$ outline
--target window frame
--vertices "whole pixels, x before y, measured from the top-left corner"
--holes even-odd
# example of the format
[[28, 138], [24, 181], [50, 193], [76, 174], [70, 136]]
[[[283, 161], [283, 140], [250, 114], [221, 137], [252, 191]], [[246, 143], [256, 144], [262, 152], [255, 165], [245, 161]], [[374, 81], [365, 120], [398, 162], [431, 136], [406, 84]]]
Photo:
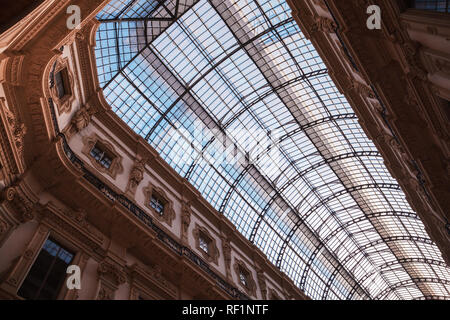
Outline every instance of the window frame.
[[[122, 156], [116, 151], [112, 144], [105, 139], [100, 138], [96, 133], [91, 136], [87, 136], [83, 138], [84, 145], [82, 151], [83, 154], [88, 158], [90, 162], [96, 169], [102, 173], [107, 174], [114, 179], [118, 176], [117, 175], [123, 172], [122, 160]], [[106, 167], [98, 160], [91, 154], [92, 150], [97, 146], [102, 150], [104, 154], [107, 154], [111, 161], [109, 168]]]
[[[81, 271], [81, 279], [83, 279], [83, 271], [86, 263], [89, 258], [74, 242], [60, 235], [59, 233], [52, 231], [47, 227], [41, 225], [37, 230], [30, 243], [25, 251], [24, 256], [28, 257], [22, 261], [19, 261], [16, 267], [19, 270], [24, 270], [19, 282], [17, 283], [16, 290], [17, 299], [26, 300], [28, 299], [19, 296], [18, 292], [28, 276], [31, 269], [35, 263], [37, 258], [43, 249], [44, 245], [48, 239], [51, 239], [65, 249], [69, 251], [74, 255], [69, 265], [76, 265], [80, 267]], [[64, 284], [67, 280], [68, 274], [65, 274], [64, 280], [60, 288], [57, 296], [54, 300], [70, 300], [77, 299], [79, 290], [69, 290]]]
[[[156, 186], [149, 182], [149, 184], [143, 190], [145, 197], [145, 207], [148, 208], [155, 218], [171, 227], [173, 221], [175, 217], [175, 213], [173, 207], [173, 203], [162, 188]], [[162, 214], [151, 205], [151, 199], [156, 196], [163, 205], [163, 212]]]
[[[192, 233], [195, 240], [195, 247], [200, 253], [206, 261], [218, 265], [218, 259], [220, 255], [219, 251], [217, 247], [215, 238], [207, 228], [196, 223]], [[202, 247], [200, 241], [202, 237], [207, 245], [208, 249], [206, 252]]]
[[[74, 90], [74, 84], [73, 75], [71, 70], [69, 66], [69, 61], [67, 57], [57, 59], [54, 65], [54, 69], [52, 73], [52, 78], [53, 84], [50, 89], [50, 94], [52, 98], [54, 103], [57, 107], [59, 114], [68, 113], [72, 110], [72, 103], [75, 99]], [[60, 79], [62, 83], [59, 86], [57, 83], [57, 75], [61, 75]], [[58, 89], [62, 86], [64, 90], [64, 94], [62, 96], [60, 90]]]
[[[252, 271], [251, 271], [243, 261], [237, 258], [235, 258], [234, 269], [237, 280], [238, 283], [241, 288], [243, 288], [246, 293], [250, 296], [256, 297], [256, 283], [254, 279]], [[241, 280], [241, 274], [242, 274], [247, 277], [246, 278], [247, 285], [244, 285]]]
[[[100, 142], [97, 142], [91, 149], [90, 154], [96, 161], [106, 169], [109, 170], [111, 167], [112, 162], [114, 158], [114, 156], [111, 156], [106, 147], [102, 146]], [[96, 155], [93, 154], [93, 150], [96, 149], [100, 151], [100, 156], [98, 160], [96, 156]], [[104, 160], [105, 158], [109, 160], [109, 162], [108, 166], [105, 165]]]

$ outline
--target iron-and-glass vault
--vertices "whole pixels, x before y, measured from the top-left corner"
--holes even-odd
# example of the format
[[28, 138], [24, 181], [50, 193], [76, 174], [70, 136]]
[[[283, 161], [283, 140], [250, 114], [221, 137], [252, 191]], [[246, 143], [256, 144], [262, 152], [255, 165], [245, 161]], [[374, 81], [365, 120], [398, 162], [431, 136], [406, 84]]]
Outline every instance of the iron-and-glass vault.
[[312, 45], [304, 36], [293, 19], [285, 0], [112, 0], [96, 18], [101, 22], [97, 34], [96, 55], [99, 81], [112, 108], [134, 131], [146, 139], [179, 174], [189, 180], [215, 208], [233, 222], [241, 233], [258, 247], [309, 296], [315, 299], [405, 299], [450, 298], [450, 273], [438, 249], [428, 236], [420, 219], [410, 207], [398, 183], [390, 175], [379, 152], [363, 131], [353, 110], [331, 80], [326, 67]]

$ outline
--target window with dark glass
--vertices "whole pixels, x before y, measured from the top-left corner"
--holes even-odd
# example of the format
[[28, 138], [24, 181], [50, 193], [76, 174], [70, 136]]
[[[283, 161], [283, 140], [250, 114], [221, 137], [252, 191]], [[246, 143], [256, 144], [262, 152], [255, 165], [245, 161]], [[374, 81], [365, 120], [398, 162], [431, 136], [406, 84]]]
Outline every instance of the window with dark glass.
[[428, 10], [433, 11], [444, 12], [449, 13], [450, 0], [409, 0], [409, 5], [410, 7], [422, 10]]
[[90, 154], [94, 159], [107, 169], [109, 169], [111, 166], [113, 158], [109, 153], [105, 151], [103, 147], [96, 143], [92, 149], [91, 148]]
[[56, 299], [66, 278], [66, 271], [74, 257], [74, 253], [71, 252], [52, 239], [48, 239], [45, 243], [17, 294], [25, 299], [36, 300], [52, 300]]
[[71, 94], [71, 91], [69, 85], [69, 80], [67, 70], [65, 68], [55, 74], [55, 84], [58, 98], [61, 99], [65, 96]]
[[161, 215], [163, 215], [164, 211], [165, 201], [161, 199], [162, 198], [158, 195], [154, 193], [153, 193], [150, 200], [150, 205], [155, 211]]

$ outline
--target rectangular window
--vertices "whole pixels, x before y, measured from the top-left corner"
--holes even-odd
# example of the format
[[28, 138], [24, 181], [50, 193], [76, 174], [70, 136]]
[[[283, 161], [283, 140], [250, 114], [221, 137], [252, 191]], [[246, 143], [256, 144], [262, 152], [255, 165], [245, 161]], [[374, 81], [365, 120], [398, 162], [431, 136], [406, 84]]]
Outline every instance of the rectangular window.
[[69, 84], [69, 80], [68, 76], [67, 71], [66, 69], [62, 69], [62, 70], [56, 73], [55, 76], [55, 84], [57, 92], [58, 98], [61, 99], [65, 96], [71, 94]]
[[450, 13], [449, 9], [450, 1], [450, 0], [410, 0], [410, 7], [422, 10], [426, 10], [442, 12]]
[[90, 154], [91, 156], [104, 167], [108, 170], [111, 166], [113, 157], [108, 154], [108, 153], [104, 151], [102, 147], [98, 145], [98, 143], [94, 145], [95, 146], [91, 149]]
[[60, 290], [66, 278], [66, 271], [74, 257], [75, 254], [64, 248], [54, 240], [48, 239], [45, 243], [17, 294], [25, 299], [36, 300], [53, 300], [57, 299]]
[[248, 287], [247, 272], [243, 270], [240, 270], [239, 275], [241, 284], [245, 287]]
[[160, 197], [154, 194], [152, 194], [150, 201], [150, 205], [155, 211], [161, 215], [163, 215], [164, 211], [164, 203], [160, 198]]
[[202, 234], [200, 234], [199, 237], [199, 246], [205, 253], [209, 253], [209, 239]]

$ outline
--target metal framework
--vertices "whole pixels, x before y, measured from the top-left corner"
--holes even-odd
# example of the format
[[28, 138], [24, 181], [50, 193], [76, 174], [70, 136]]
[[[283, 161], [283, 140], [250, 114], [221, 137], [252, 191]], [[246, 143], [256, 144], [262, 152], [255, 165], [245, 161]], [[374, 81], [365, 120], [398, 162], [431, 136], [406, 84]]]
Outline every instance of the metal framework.
[[380, 154], [359, 125], [355, 113], [329, 77], [327, 69], [312, 45], [304, 36], [291, 16], [289, 8], [284, 0], [114, 0], [96, 17], [102, 22], [97, 33], [96, 57], [99, 79], [111, 108], [137, 133], [144, 137], [179, 174], [189, 180], [213, 206], [231, 220], [240, 232], [258, 247], [310, 297], [318, 299], [422, 299], [450, 297], [450, 274], [437, 248], [428, 237], [420, 220], [407, 203], [399, 186], [386, 169]]
[[424, 10], [436, 11], [446, 13], [450, 13], [450, 0], [409, 0], [409, 6], [417, 9]]

